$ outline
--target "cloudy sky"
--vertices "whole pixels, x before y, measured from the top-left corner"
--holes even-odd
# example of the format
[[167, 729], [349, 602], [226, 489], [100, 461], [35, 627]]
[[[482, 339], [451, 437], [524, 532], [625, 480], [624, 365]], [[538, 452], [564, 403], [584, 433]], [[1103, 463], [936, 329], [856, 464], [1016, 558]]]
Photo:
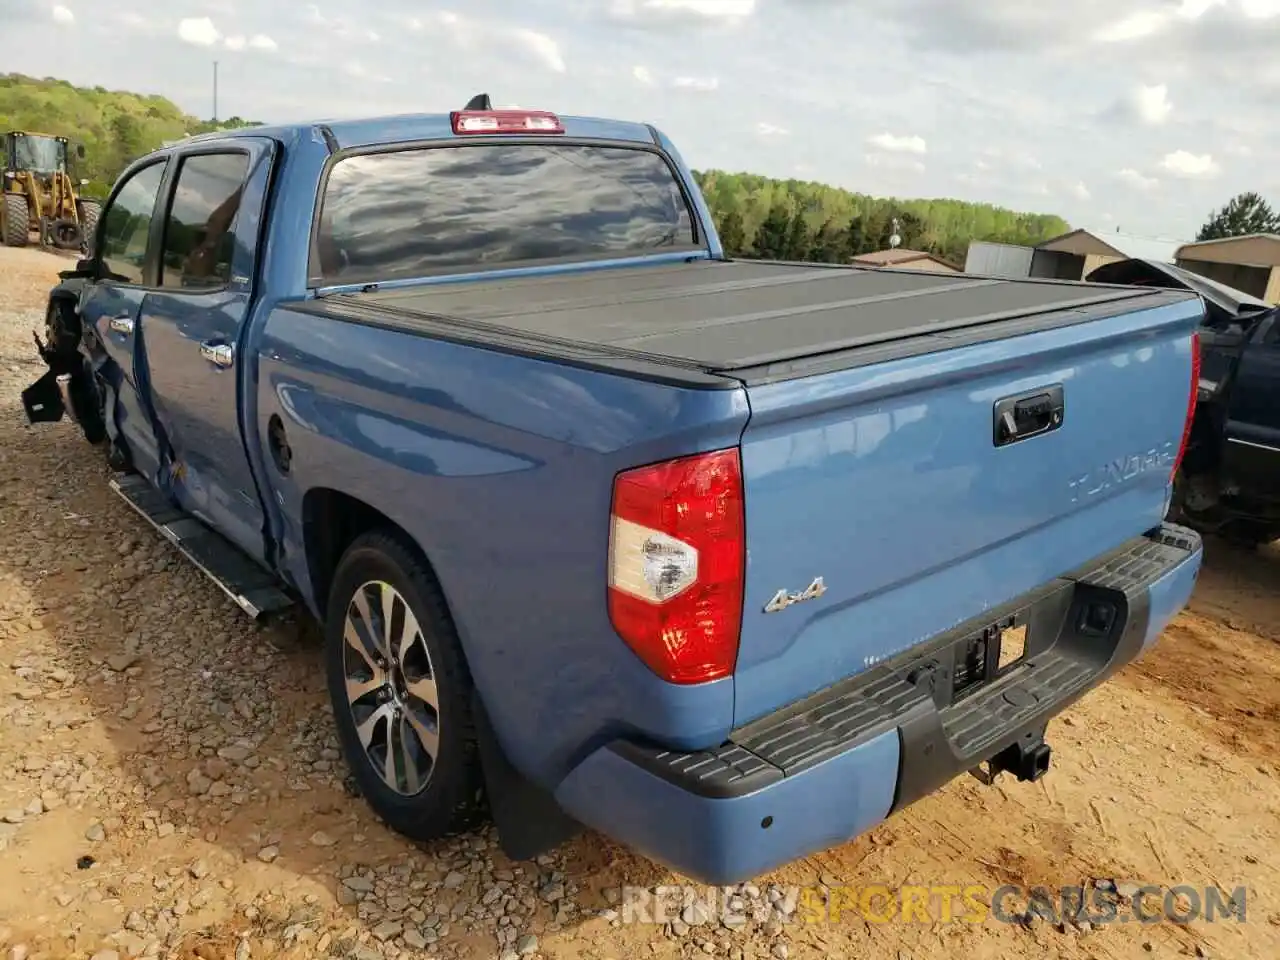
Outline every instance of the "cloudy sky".
[[211, 113], [212, 61], [219, 61], [219, 113], [272, 121], [452, 109], [484, 90], [498, 103], [651, 121], [670, 133], [691, 165], [815, 179], [878, 195], [955, 197], [1061, 214], [1073, 224], [1188, 240], [1209, 211], [1240, 190], [1257, 190], [1280, 206], [1280, 128], [1275, 107], [1280, 85], [1280, 0], [475, 0], [452, 7], [406, 1], [169, 0], [162, 5], [126, 0], [110, 7], [86, 0], [0, 0], [6, 42], [4, 69], [43, 75], [56, 64], [47, 57], [49, 27], [61, 23], [68, 46], [55, 62], [71, 81], [163, 94], [202, 118]]

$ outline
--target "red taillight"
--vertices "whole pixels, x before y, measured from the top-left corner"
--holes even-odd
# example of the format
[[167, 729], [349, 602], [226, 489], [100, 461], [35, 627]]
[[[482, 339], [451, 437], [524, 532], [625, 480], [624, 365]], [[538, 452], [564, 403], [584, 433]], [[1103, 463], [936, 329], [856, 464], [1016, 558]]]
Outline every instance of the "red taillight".
[[454, 134], [509, 134], [564, 133], [563, 125], [555, 114], [541, 111], [505, 110], [488, 111], [455, 111], [450, 114]]
[[1170, 483], [1175, 478], [1187, 449], [1193, 425], [1198, 396], [1201, 364], [1200, 338], [1198, 332], [1193, 332], [1191, 339], [1191, 369], [1189, 394], [1183, 432], [1180, 444], [1170, 475]]
[[732, 675], [737, 659], [742, 614], [745, 547], [744, 498], [739, 451], [735, 448], [658, 463], [619, 474], [614, 485], [609, 551], [608, 606], [613, 627], [639, 658], [662, 679], [677, 684], [694, 684]]

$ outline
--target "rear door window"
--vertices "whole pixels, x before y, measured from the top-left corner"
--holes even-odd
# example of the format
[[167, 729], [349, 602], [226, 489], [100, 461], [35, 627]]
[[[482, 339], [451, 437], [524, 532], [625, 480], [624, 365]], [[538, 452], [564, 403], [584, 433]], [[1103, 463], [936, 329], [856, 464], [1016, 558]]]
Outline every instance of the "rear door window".
[[326, 182], [317, 237], [317, 263], [311, 271], [327, 283], [370, 282], [550, 261], [628, 256], [691, 248], [698, 242], [690, 209], [673, 170], [660, 154], [645, 149], [577, 144], [517, 144], [503, 143], [423, 148], [350, 156], [336, 162]]
[[241, 151], [187, 156], [182, 159], [165, 228], [160, 286], [194, 291], [221, 288], [229, 282], [235, 241], [234, 226], [249, 162], [249, 156]]

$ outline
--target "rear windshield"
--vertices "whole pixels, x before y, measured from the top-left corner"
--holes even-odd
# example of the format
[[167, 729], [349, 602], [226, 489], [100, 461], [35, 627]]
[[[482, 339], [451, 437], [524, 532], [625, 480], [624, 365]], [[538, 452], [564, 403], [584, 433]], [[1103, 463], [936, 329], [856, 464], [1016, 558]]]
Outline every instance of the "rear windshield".
[[349, 157], [336, 162], [326, 183], [317, 238], [318, 271], [325, 283], [371, 282], [516, 265], [538, 261], [626, 256], [689, 247], [696, 243], [694, 221], [671, 167], [660, 154], [636, 148], [572, 144], [491, 144], [414, 149]]

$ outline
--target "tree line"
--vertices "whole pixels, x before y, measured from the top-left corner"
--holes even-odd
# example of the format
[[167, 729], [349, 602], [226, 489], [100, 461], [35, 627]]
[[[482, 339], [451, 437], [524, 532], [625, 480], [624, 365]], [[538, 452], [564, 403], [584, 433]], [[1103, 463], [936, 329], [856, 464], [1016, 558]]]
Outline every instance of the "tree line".
[[847, 262], [852, 256], [889, 248], [895, 218], [901, 247], [930, 253], [962, 266], [971, 240], [1034, 245], [1071, 230], [1066, 221], [1055, 214], [1017, 212], [996, 206], [949, 199], [909, 199], [878, 198], [811, 181], [780, 180], [758, 175], [710, 170], [693, 173], [706, 199], [726, 251], [732, 256], [836, 262]]

